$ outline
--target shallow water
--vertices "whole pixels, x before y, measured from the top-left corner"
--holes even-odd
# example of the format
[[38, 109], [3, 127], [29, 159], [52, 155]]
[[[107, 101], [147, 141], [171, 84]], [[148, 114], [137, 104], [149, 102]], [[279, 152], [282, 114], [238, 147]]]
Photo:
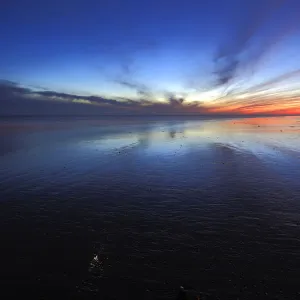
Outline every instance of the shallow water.
[[131, 118], [122, 117], [117, 120], [108, 117], [100, 119], [1, 119], [0, 124], [0, 191], [1, 281], [10, 293], [28, 294], [44, 299], [54, 299], [59, 295], [67, 298], [127, 299], [148, 297], [166, 299], [173, 299], [179, 285], [185, 284], [211, 295], [247, 299], [259, 298], [292, 299], [300, 298], [300, 121], [298, 117], [232, 119], [170, 118]]

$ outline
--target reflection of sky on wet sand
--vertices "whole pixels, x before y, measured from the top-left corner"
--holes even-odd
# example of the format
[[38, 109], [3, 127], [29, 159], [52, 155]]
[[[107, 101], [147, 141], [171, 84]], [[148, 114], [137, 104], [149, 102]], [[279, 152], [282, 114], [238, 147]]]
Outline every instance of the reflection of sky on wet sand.
[[127, 148], [144, 148], [145, 154], [160, 154], [165, 155], [177, 153], [179, 155], [184, 155], [190, 148], [195, 147], [202, 150], [210, 148], [213, 144], [225, 145], [237, 151], [249, 152], [255, 155], [263, 157], [268, 156], [272, 157], [274, 156], [278, 157], [286, 151], [293, 151], [298, 152], [300, 149], [300, 123], [298, 123], [298, 118], [288, 117], [283, 118], [261, 118], [222, 120], [187, 121], [177, 124], [173, 123], [150, 127], [146, 131], [139, 128], [134, 128], [132, 132], [115, 133], [98, 139], [80, 141], [78, 146], [84, 151], [88, 151], [94, 149], [101, 151], [125, 150]]
[[[287, 163], [298, 159], [300, 148], [300, 125], [298, 117], [289, 117], [279, 118], [266, 118], [231, 119], [213, 120], [154, 121], [147, 124], [140, 120], [128, 124], [121, 125], [117, 121], [115, 125], [103, 126], [103, 120], [97, 125], [97, 120], [77, 123], [73, 123], [69, 121], [56, 123], [51, 127], [51, 123], [30, 123], [23, 126], [14, 124], [11, 134], [6, 123], [5, 127], [5, 134], [1, 134], [2, 144], [2, 166], [10, 169], [15, 166], [15, 171], [28, 170], [35, 172], [42, 168], [44, 173], [57, 171], [61, 173], [61, 167], [64, 166], [65, 172], [73, 170], [80, 173], [84, 173], [104, 163], [108, 159], [123, 157], [126, 161], [126, 155], [132, 155], [131, 159], [136, 158], [141, 164], [149, 160], [158, 158], [178, 162], [179, 160], [186, 161], [197, 152], [210, 160], [210, 164], [219, 163], [218, 159], [212, 155], [212, 148], [224, 147], [229, 148], [236, 153], [242, 153], [252, 155], [266, 162], [283, 161]], [[21, 132], [16, 132], [16, 128], [21, 128]]]

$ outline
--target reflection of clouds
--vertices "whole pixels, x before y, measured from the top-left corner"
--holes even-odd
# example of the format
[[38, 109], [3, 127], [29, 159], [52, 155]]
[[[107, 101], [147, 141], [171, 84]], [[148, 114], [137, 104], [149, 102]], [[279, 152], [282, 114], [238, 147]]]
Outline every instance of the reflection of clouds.
[[115, 153], [120, 154], [127, 151], [131, 151], [139, 149], [152, 155], [185, 155], [192, 148], [203, 149], [209, 149], [212, 144], [222, 145], [230, 148], [237, 152], [249, 153], [261, 158], [282, 158], [290, 151], [299, 152], [300, 146], [300, 138], [298, 135], [297, 118], [290, 117], [280, 118], [275, 118], [227, 119], [178, 121], [170, 122], [154, 122], [144, 127], [133, 127], [125, 131], [122, 127], [123, 132], [109, 133], [109, 135], [103, 135], [97, 139], [92, 137], [88, 140], [79, 142], [80, 147], [85, 151], [89, 149], [110, 153]]
[[169, 135], [171, 139], [174, 139], [176, 136], [176, 131], [173, 129], [169, 131]]
[[[139, 148], [153, 154], [185, 154], [192, 147], [197, 147], [206, 148], [213, 144], [223, 145], [240, 152], [247, 152], [260, 157], [267, 156], [271, 157], [280, 156], [282, 151], [287, 150], [299, 151], [300, 147], [300, 139], [296, 134], [297, 128], [290, 126], [295, 126], [297, 119], [293, 118], [267, 118], [250, 118], [252, 119], [212, 120], [206, 120], [164, 123], [155, 123], [143, 129], [136, 127], [129, 132], [111, 134], [98, 140], [92, 140], [81, 143], [84, 147], [105, 151], [120, 151]], [[283, 128], [283, 132], [278, 129]]]
[[94, 150], [104, 151], [123, 150], [127, 148], [129, 148], [137, 144], [138, 142], [138, 138], [134, 135], [130, 135], [122, 134], [124, 135], [114, 134], [116, 135], [111, 135], [107, 137], [103, 137], [99, 139], [91, 139], [83, 141], [80, 141], [79, 146], [83, 148]]
[[[74, 147], [74, 152], [83, 156], [88, 155], [92, 159], [99, 157], [99, 151], [106, 154], [118, 155], [129, 152], [137, 154], [136, 150], [145, 151], [149, 154], [160, 155], [184, 155], [191, 149], [209, 149], [212, 144], [217, 144], [226, 146], [237, 151], [247, 152], [262, 157], [277, 157], [286, 155], [288, 151], [299, 152], [300, 147], [299, 124], [299, 118], [295, 117], [275, 118], [228, 119], [192, 120], [162, 121], [161, 119], [154, 122], [141, 125], [129, 126], [125, 124], [121, 126], [120, 124], [107, 131], [101, 127], [101, 133], [93, 128], [87, 127], [83, 129], [83, 135], [73, 140], [73, 134], [76, 130], [67, 130], [66, 133], [60, 133], [62, 140], [65, 136], [64, 143], [68, 143], [68, 147]], [[0, 137], [2, 142], [0, 152], [5, 154], [16, 147], [14, 135], [13, 133]], [[31, 139], [27, 141], [31, 143], [40, 142], [40, 138], [37, 141]]]
[[149, 145], [151, 138], [151, 133], [148, 131], [141, 133], [138, 135], [138, 144], [140, 147], [147, 148]]
[[186, 134], [190, 142], [197, 143], [216, 143], [228, 146], [236, 151], [249, 152], [258, 156], [268, 156], [277, 157], [284, 154], [287, 151], [295, 151], [299, 152], [300, 146], [300, 138], [298, 129], [294, 127], [298, 118], [294, 117], [287, 117], [283, 118], [260, 118], [224, 120], [220, 120], [208, 122], [203, 122], [199, 131], [198, 132], [197, 127], [187, 129]]

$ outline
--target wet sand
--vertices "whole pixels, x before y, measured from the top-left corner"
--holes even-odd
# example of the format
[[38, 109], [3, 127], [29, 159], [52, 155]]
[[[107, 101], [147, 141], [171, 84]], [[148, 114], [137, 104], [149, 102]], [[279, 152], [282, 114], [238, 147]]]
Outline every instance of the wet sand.
[[206, 293], [244, 299], [299, 299], [300, 254], [300, 117], [227, 119], [175, 118], [123, 118], [92, 119], [50, 118], [42, 120], [33, 118], [0, 120], [0, 229], [1, 242], [0, 256], [2, 291], [44, 299], [64, 298], [69, 299], [127, 299], [149, 297], [164, 299], [173, 299], [179, 285], [186, 284]]

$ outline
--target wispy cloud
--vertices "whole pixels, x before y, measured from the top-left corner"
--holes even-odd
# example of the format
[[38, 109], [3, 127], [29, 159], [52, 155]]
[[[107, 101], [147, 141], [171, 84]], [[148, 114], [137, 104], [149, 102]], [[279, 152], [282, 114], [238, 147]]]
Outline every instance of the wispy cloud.
[[167, 114], [177, 113], [179, 114], [190, 113], [208, 113], [207, 109], [199, 102], [188, 103], [184, 104], [184, 98], [179, 98], [172, 94], [166, 95], [165, 101], [158, 101], [142, 98], [138, 99], [116, 98], [116, 99], [97, 96], [89, 96], [63, 93], [47, 90], [49, 91], [41, 90], [39, 91], [21, 87], [16, 83], [3, 81], [0, 84], [0, 103], [2, 113], [7, 114], [38, 113], [49, 114], [66, 113], [70, 114], [74, 113], [95, 114]]
[[[213, 74], [215, 79], [212, 85], [214, 87], [224, 87], [224, 96], [232, 90], [240, 89], [245, 81], [249, 80], [249, 77], [254, 75], [258, 66], [262, 61], [266, 54], [270, 52], [275, 45], [291, 34], [300, 29], [297, 19], [292, 15], [288, 17], [284, 8], [289, 7], [292, 12], [293, 6], [290, 0], [265, 0], [261, 1], [246, 2], [243, 6], [243, 11], [239, 12], [241, 19], [238, 24], [234, 24], [235, 32], [218, 46], [213, 62], [214, 63]], [[281, 19], [285, 19], [285, 23], [280, 23]]]
[[[230, 111], [234, 113], [241, 113], [245, 114], [258, 113], [275, 113], [283, 110], [284, 109], [290, 108], [289, 113], [300, 113], [294, 109], [300, 106], [300, 87], [299, 80], [296, 80], [300, 78], [300, 70], [297, 69], [265, 81], [246, 89], [235, 91], [221, 98], [216, 99], [211, 110], [216, 112], [225, 111]], [[295, 86], [291, 86], [290, 80], [295, 79]], [[286, 89], [283, 88], [286, 81], [289, 83]]]

